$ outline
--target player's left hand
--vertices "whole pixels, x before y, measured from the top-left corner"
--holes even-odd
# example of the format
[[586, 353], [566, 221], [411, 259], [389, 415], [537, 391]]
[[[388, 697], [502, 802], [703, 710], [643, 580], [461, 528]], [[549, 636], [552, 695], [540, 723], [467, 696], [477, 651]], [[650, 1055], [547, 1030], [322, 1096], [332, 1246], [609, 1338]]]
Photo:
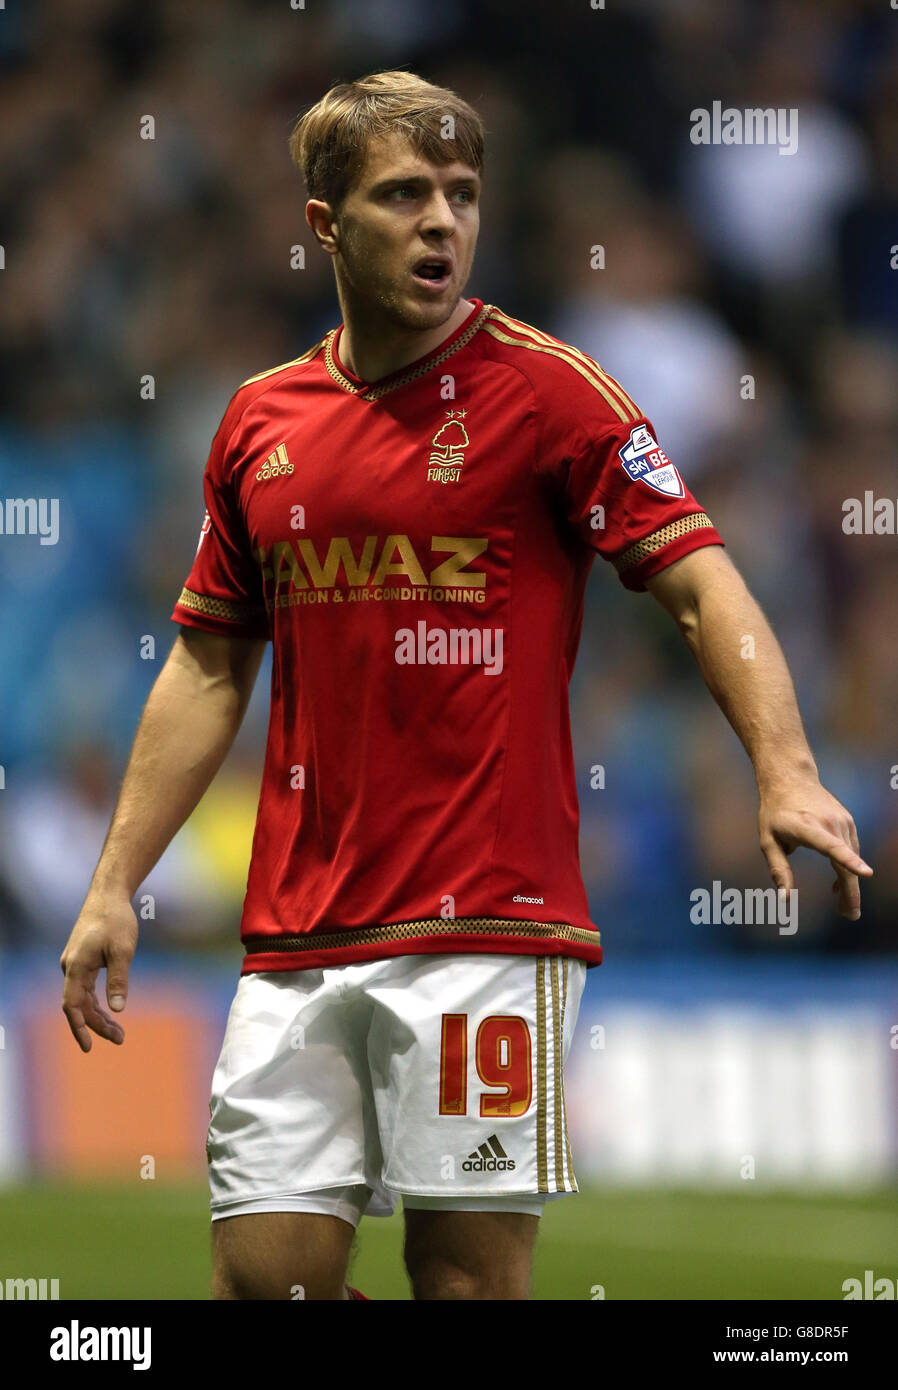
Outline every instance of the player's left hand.
[[832, 891], [838, 893], [838, 912], [853, 921], [860, 917], [860, 899], [859, 876], [870, 877], [874, 871], [860, 856], [857, 832], [851, 813], [814, 778], [786, 779], [775, 787], [762, 789], [759, 818], [760, 842], [776, 888], [790, 890], [794, 887], [794, 879], [787, 857], [797, 846], [806, 846], [828, 857], [837, 875]]

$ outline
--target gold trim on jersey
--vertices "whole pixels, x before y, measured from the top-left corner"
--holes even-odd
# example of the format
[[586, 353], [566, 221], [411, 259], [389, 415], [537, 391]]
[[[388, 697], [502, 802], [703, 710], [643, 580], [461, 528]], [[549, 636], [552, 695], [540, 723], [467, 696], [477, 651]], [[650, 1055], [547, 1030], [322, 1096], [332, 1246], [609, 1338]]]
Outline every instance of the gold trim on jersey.
[[327, 339], [323, 338], [299, 357], [283, 364], [261, 372], [249, 378], [240, 385], [244, 386], [251, 384], [274, 374], [311, 360], [325, 345]]
[[392, 391], [415, 380], [439, 365], [468, 344], [485, 322], [493, 310], [492, 305], [483, 305], [480, 312], [464, 332], [437, 355], [413, 366], [396, 378], [381, 385], [354, 382], [344, 375], [337, 364], [333, 349], [338, 329], [332, 329], [325, 338], [325, 365], [330, 376], [342, 389], [366, 401], [376, 401]]
[[665, 526], [633, 544], [612, 562], [620, 574], [632, 568], [674, 540], [693, 531], [713, 526], [713, 522], [702, 510], [688, 515]]
[[491, 323], [484, 324], [484, 330], [500, 341], [506, 344], [552, 355], [566, 362], [600, 393], [622, 422], [629, 423], [632, 418], [628, 412], [603, 385], [598, 382], [579, 362], [569, 357], [559, 349], [511, 337]]
[[233, 622], [250, 623], [264, 615], [265, 610], [260, 607], [241, 604], [228, 600], [211, 597], [194, 592], [185, 586], [182, 590], [177, 602], [180, 606], [201, 614]]
[[547, 1079], [546, 1074], [547, 1060], [546, 985], [546, 957], [541, 957], [537, 959], [536, 974], [537, 1063], [537, 1105], [536, 1128], [537, 1166], [537, 1186], [539, 1192], [549, 1192], [548, 1179], [547, 1129]]
[[586, 946], [599, 946], [601, 934], [595, 930], [581, 928], [565, 923], [548, 923], [516, 919], [469, 918], [434, 918], [333, 932], [318, 932], [295, 936], [251, 936], [244, 939], [247, 956], [269, 952], [305, 952], [377, 944], [387, 941], [408, 940], [426, 936], [480, 935], [528, 938]]
[[[603, 369], [599, 363], [576, 347], [561, 342], [533, 326], [514, 319], [495, 307], [492, 317], [501, 322], [508, 330], [524, 335], [524, 341], [518, 341], [516, 345], [550, 352], [568, 362], [589, 379], [598, 378], [592, 382], [623, 420], [646, 418], [618, 381]], [[627, 413], [623, 415], [602, 387], [607, 386]], [[536, 342], [527, 341], [527, 335], [532, 335]]]

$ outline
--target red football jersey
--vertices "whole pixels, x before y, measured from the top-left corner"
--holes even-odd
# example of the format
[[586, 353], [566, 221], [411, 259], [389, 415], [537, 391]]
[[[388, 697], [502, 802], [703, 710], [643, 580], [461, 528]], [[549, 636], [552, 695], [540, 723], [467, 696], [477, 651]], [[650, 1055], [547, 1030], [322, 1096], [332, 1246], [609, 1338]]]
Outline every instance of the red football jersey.
[[723, 541], [655, 439], [652, 425], [617, 382], [580, 351], [473, 298], [473, 310], [458, 330], [427, 356], [369, 385], [339, 361], [342, 324], [296, 360], [249, 379], [235, 393], [215, 437], [203, 479], [207, 514], [192, 570], [171, 617], [180, 624], [273, 642], [270, 725], [242, 924], [246, 972], [320, 967], [406, 953], [459, 951], [565, 955], [601, 962], [600, 934], [590, 918], [578, 855], [579, 812], [570, 732], [568, 686], [580, 639], [586, 580], [596, 553], [611, 561], [625, 587], [641, 591], [646, 578], [695, 548]]

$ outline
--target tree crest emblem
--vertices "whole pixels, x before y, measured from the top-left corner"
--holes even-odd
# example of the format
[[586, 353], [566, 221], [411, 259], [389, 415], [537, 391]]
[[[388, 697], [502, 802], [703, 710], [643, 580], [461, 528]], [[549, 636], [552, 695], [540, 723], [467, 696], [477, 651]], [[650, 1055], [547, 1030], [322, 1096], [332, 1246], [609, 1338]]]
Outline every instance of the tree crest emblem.
[[448, 410], [446, 420], [440, 427], [432, 439], [428, 471], [428, 480], [444, 483], [459, 481], [464, 460], [464, 450], [469, 446], [470, 440], [463, 420], [467, 413], [463, 410]]

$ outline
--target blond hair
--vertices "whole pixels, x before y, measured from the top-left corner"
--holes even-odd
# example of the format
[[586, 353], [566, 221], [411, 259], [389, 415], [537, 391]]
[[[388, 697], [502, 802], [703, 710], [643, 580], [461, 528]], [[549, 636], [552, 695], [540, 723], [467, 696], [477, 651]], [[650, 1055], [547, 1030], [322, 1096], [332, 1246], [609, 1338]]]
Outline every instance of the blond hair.
[[414, 74], [400, 69], [371, 74], [355, 81], [334, 86], [298, 120], [289, 141], [291, 158], [303, 174], [310, 197], [329, 203], [334, 210], [338, 209], [364, 164], [370, 140], [396, 133], [406, 135], [417, 154], [440, 166], [459, 161], [480, 172], [484, 156], [484, 128], [478, 113], [451, 90], [433, 85]]

